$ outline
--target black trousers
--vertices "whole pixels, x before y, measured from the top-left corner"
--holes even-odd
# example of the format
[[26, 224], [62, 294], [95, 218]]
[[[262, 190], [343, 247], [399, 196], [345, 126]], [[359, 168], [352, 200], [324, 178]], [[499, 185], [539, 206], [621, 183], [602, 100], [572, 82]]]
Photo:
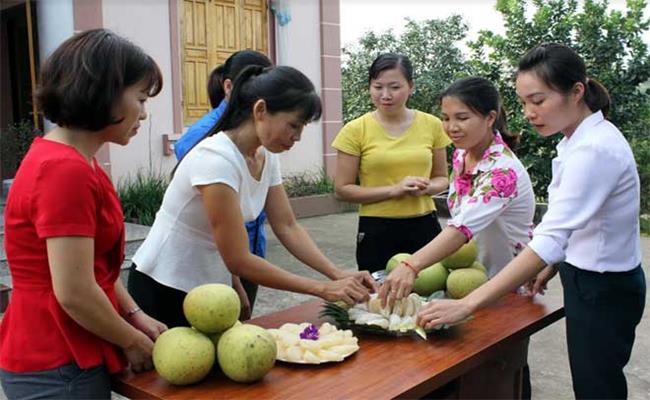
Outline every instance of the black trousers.
[[629, 360], [635, 339], [635, 329], [643, 314], [646, 292], [645, 275], [640, 265], [629, 272], [611, 273], [599, 273], [582, 270], [567, 263], [560, 263], [560, 274], [563, 286], [566, 320], [567, 342], [574, 391], [576, 399], [627, 399], [627, 384], [623, 369]]
[[398, 253], [413, 253], [428, 243], [442, 231], [435, 212], [427, 215], [409, 218], [359, 217], [356, 257], [359, 270], [367, 270], [371, 273], [385, 268], [388, 261], [392, 256]]
[[128, 281], [128, 291], [140, 308], [150, 316], [164, 323], [170, 328], [180, 326], [190, 326], [183, 313], [183, 301], [187, 293], [183, 291], [163, 285], [147, 275], [135, 269], [136, 265], [132, 264], [129, 274]]

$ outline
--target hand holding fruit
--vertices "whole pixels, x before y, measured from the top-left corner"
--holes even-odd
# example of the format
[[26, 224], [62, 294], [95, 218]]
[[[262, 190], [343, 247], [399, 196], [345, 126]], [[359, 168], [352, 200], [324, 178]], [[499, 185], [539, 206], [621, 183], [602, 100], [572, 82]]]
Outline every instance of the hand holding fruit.
[[421, 309], [417, 315], [416, 324], [426, 329], [430, 329], [443, 324], [454, 324], [462, 321], [468, 318], [472, 313], [471, 307], [467, 305], [465, 300], [461, 299], [462, 300], [432, 300]]
[[398, 266], [393, 270], [390, 273], [386, 278], [378, 293], [382, 307], [384, 307], [395, 300], [401, 299], [408, 296], [411, 293], [416, 277], [415, 271], [403, 263], [401, 261]]
[[376, 293], [379, 289], [377, 282], [372, 277], [368, 271], [341, 271], [337, 278], [339, 279], [351, 277], [362, 283], [365, 287], [371, 290], [371, 292]]
[[401, 182], [394, 186], [393, 191], [393, 197], [400, 197], [406, 194], [417, 196], [417, 192], [422, 190], [427, 189], [430, 181], [429, 178], [421, 177], [408, 176], [403, 178]]
[[319, 296], [325, 300], [331, 302], [335, 302], [341, 300], [350, 305], [369, 300], [370, 291], [355, 277], [347, 277], [345, 278], [327, 282], [323, 282]]

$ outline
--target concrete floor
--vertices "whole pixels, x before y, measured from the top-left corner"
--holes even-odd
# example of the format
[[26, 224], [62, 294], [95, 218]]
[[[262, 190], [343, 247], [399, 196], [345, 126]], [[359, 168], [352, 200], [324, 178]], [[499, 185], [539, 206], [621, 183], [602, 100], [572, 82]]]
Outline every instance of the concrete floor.
[[[555, 400], [573, 398], [565, 338], [565, 324], [561, 320], [532, 336], [529, 351], [533, 398]], [[300, 223], [310, 234], [325, 254], [342, 269], [351, 270], [356, 268], [355, 259], [355, 242], [357, 218], [357, 213], [345, 213], [311, 218], [301, 219]], [[637, 329], [637, 338], [630, 362], [625, 370], [628, 382], [629, 400], [650, 400], [650, 312], [646, 310], [643, 320]], [[289, 307], [311, 299], [310, 296], [279, 291], [267, 288], [260, 288], [254, 310], [253, 316], [259, 316]], [[268, 250], [267, 258], [274, 264], [300, 275], [319, 278], [319, 274], [303, 265], [289, 254], [274, 236], [271, 230], [267, 228], [268, 238]], [[133, 254], [139, 243], [146, 236], [147, 228], [130, 225], [126, 229], [129, 242], [127, 246], [127, 257]], [[559, 277], [549, 283], [549, 289], [546, 295], [547, 300], [554, 303], [562, 303], [562, 295]], [[650, 277], [650, 237], [642, 237], [643, 264], [646, 269], [646, 278]], [[8, 280], [2, 249], [0, 244], [0, 281]], [[0, 400], [4, 399], [4, 395], [0, 392]], [[123, 399], [120, 395], [113, 399]]]

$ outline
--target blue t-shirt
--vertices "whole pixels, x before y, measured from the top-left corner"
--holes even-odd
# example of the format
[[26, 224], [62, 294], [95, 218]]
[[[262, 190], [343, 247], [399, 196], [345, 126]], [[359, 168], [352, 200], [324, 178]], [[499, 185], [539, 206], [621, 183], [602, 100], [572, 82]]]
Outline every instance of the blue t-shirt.
[[[180, 160], [196, 143], [200, 141], [211, 128], [214, 127], [225, 111], [228, 102], [224, 99], [218, 106], [206, 114], [189, 127], [188, 129], [175, 144], [174, 151], [177, 159]], [[266, 239], [264, 225], [266, 216], [263, 210], [256, 220], [245, 223], [249, 239], [249, 246], [251, 253], [261, 257], [265, 257], [266, 249]]]
[[222, 100], [220, 104], [202, 117], [193, 124], [188, 129], [174, 145], [174, 151], [177, 159], [179, 160], [199, 141], [200, 141], [209, 130], [214, 127], [225, 111], [227, 104], [227, 100]]

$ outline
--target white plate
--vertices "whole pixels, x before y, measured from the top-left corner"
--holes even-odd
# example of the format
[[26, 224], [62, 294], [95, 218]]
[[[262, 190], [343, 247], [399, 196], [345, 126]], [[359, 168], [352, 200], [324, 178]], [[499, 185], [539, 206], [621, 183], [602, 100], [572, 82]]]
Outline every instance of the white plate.
[[343, 359], [334, 361], [326, 361], [312, 362], [308, 362], [303, 360], [299, 361], [290, 361], [290, 360], [278, 357], [276, 359], [283, 362], [295, 364], [320, 365], [318, 364], [321, 364], [335, 362], [341, 362], [345, 360], [346, 358], [355, 353], [360, 349], [358, 347], [357, 349], [343, 356]]

